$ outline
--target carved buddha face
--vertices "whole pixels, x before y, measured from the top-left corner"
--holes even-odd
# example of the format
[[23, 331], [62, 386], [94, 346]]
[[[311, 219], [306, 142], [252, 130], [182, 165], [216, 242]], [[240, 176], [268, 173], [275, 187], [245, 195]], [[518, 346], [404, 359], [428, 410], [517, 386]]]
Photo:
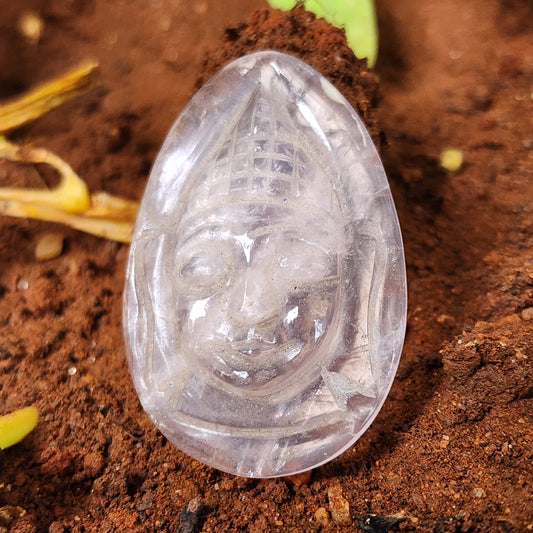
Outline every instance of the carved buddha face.
[[339, 281], [338, 268], [339, 238], [330, 231], [332, 218], [325, 213], [306, 213], [283, 205], [252, 203], [227, 203], [191, 219], [182, 228], [175, 256], [175, 271], [178, 278], [176, 295], [179, 312], [180, 352], [201, 358], [221, 379], [236, 385], [261, 386], [275, 377], [278, 381], [289, 369], [293, 373], [323, 342], [332, 317]]
[[173, 271], [177, 277], [176, 295], [179, 323], [180, 352], [186, 357], [200, 358], [217, 377], [233, 385], [261, 388], [283, 380], [283, 376], [311, 363], [327, 336], [328, 325], [332, 321], [339, 279], [339, 254], [343, 246], [338, 202], [330, 180], [321, 167], [300, 145], [297, 135], [288, 136], [276, 120], [269, 103], [258, 97], [251, 100], [234, 126], [232, 135], [209, 159], [210, 163], [188, 189], [188, 204], [179, 226]]

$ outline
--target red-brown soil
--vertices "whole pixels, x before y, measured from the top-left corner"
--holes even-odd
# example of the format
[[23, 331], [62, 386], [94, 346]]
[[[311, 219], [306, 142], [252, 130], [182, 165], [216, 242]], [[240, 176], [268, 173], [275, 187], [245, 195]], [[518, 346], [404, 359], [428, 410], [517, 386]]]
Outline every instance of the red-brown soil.
[[[385, 521], [369, 515], [406, 515], [392, 530], [504, 532], [533, 530], [533, 252], [533, 92], [533, 8], [529, 0], [379, 0], [378, 5], [382, 43], [377, 69], [381, 98], [376, 119], [389, 144], [381, 149], [403, 229], [409, 284], [408, 332], [398, 374], [390, 395], [374, 424], [350, 450], [304, 479], [246, 480], [213, 470], [177, 451], [152, 425], [140, 407], [128, 374], [121, 329], [121, 295], [128, 247], [46, 223], [0, 217], [0, 414], [34, 403], [42, 414], [37, 428], [22, 443], [6, 450], [0, 480], [0, 532], [188, 531], [195, 519], [197, 531], [356, 531], [386, 531]], [[217, 57], [203, 61], [208, 48], [222, 54], [220, 42], [237, 41], [249, 13], [265, 4], [260, 0], [197, 1], [141, 0], [0, 0], [0, 98], [6, 99], [51, 76], [58, 75], [88, 56], [101, 61], [100, 88], [9, 134], [14, 142], [46, 147], [66, 159], [92, 188], [139, 200], [151, 164], [169, 127]], [[66, 238], [62, 255], [43, 263], [34, 259], [35, 242], [43, 232], [58, 231]], [[27, 43], [16, 30], [18, 17], [26, 9], [34, 9], [45, 21], [44, 35], [38, 44]], [[38, 180], [33, 171], [0, 161], [0, 185]], [[448, 146], [464, 151], [464, 166], [452, 173], [440, 168], [439, 155]], [[340, 77], [336, 84], [350, 96], [374, 103], [374, 97], [359, 91], [360, 81]], [[349, 504], [353, 525], [340, 526], [336, 507], [343, 497]], [[315, 56], [328, 48], [323, 42], [308, 45], [303, 38], [298, 47], [315, 46]], [[251, 49], [261, 36], [246, 33]], [[281, 32], [279, 39], [297, 39]]]

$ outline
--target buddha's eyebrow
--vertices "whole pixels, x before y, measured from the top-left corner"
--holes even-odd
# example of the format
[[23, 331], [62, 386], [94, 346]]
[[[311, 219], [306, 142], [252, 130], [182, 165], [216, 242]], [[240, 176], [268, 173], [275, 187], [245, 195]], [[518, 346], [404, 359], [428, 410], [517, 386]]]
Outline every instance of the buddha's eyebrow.
[[293, 224], [279, 223], [259, 227], [249, 232], [248, 236], [253, 239], [266, 235], [276, 235], [289, 234], [294, 235], [298, 238], [310, 244], [321, 248], [330, 253], [335, 253], [336, 247], [332, 245], [335, 240], [327, 232], [314, 226], [305, 226]]
[[294, 221], [262, 225], [248, 232], [239, 224], [235, 222], [225, 219], [221, 220], [210, 220], [204, 225], [200, 224], [196, 225], [181, 238], [179, 240], [179, 248], [187, 247], [192, 239], [198, 238], [207, 240], [230, 239], [246, 234], [252, 240], [264, 236], [289, 234], [294, 236], [310, 245], [316, 246], [328, 253], [333, 254], [339, 252], [338, 246], [335, 245], [336, 239], [323, 228], [314, 224], [308, 225], [303, 225]]
[[182, 246], [186, 245], [190, 240], [196, 237], [201, 237], [211, 239], [216, 239], [222, 236], [229, 237], [233, 235], [238, 235], [243, 233], [243, 230], [238, 225], [227, 220], [216, 221], [216, 220], [203, 225], [197, 225], [191, 230], [185, 233], [183, 237], [179, 239]]

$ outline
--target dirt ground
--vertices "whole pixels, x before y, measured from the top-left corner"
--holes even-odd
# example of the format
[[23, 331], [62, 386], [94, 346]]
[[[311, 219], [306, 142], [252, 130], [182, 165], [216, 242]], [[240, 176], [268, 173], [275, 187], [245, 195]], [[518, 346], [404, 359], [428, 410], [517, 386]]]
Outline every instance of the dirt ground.
[[[529, 0], [378, 0], [381, 40], [377, 69], [381, 99], [377, 113], [383, 156], [403, 230], [409, 285], [408, 331], [398, 374], [386, 404], [368, 432], [341, 457], [313, 471], [310, 478], [249, 480], [214, 471], [179, 452], [155, 429], [141, 409], [128, 374], [121, 329], [121, 295], [128, 247], [50, 224], [0, 217], [0, 410], [1, 414], [34, 403], [42, 415], [36, 430], [20, 444], [5, 450], [0, 478], [0, 532], [258, 531], [331, 531], [520, 532], [533, 530], [533, 149], [533, 6]], [[9, 134], [14, 142], [47, 147], [69, 161], [92, 188], [140, 200], [150, 166], [168, 129], [203, 75], [205, 52], [233, 39], [253, 9], [266, 6], [261, 0], [196, 1], [142, 0], [0, 0], [0, 97], [4, 100], [90, 56], [101, 61], [100, 88]], [[39, 263], [33, 256], [38, 237], [53, 230], [65, 236], [64, 252], [56, 259]], [[33, 9], [46, 23], [40, 43], [30, 45], [17, 31], [17, 20], [25, 9]], [[19, 180], [31, 185], [39, 182], [34, 171], [0, 161], [0, 185]], [[464, 151], [464, 164], [458, 172], [445, 171], [439, 166], [440, 153], [449, 146]], [[344, 76], [337, 85], [350, 93], [350, 79]], [[348, 526], [339, 510], [349, 506]], [[254, 47], [254, 33], [248, 33], [247, 40]]]

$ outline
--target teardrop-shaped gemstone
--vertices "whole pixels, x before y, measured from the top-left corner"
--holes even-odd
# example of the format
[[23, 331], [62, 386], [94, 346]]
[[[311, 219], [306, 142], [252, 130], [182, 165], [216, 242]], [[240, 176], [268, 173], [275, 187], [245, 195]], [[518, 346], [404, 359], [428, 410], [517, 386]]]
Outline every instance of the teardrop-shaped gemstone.
[[210, 466], [245, 477], [270, 477], [298, 473], [329, 461], [354, 443], [374, 419], [384, 401], [394, 377], [404, 337], [406, 313], [406, 284], [402, 243], [397, 217], [383, 167], [366, 129], [348, 102], [326, 79], [300, 60], [269, 50], [249, 55], [230, 63], [199, 90], [173, 125], [157, 158], [142, 201], [130, 251], [124, 299], [124, 327], [131, 374], [144, 409], [167, 438], [186, 453]]

